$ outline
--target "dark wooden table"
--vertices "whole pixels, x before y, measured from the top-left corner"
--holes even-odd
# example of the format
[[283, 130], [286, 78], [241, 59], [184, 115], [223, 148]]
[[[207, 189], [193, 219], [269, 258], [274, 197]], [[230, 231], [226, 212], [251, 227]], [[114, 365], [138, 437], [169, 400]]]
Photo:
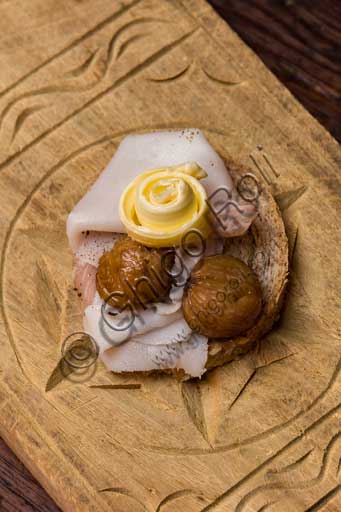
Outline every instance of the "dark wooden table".
[[[219, 13], [298, 99], [312, 115], [316, 117], [337, 140], [341, 140], [341, 0], [209, 0]], [[0, 512], [38, 511], [43, 512], [57, 512], [58, 508], [0, 438]]]
[[341, 140], [341, 0], [208, 0], [218, 12], [240, 36], [245, 43], [249, 45], [268, 67], [305, 107], [337, 140]]

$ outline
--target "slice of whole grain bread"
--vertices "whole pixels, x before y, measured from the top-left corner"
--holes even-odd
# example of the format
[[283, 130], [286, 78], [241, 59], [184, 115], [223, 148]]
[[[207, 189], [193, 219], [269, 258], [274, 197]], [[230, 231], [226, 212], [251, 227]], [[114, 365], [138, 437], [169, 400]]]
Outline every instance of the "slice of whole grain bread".
[[[269, 189], [263, 184], [259, 187], [258, 214], [246, 234], [242, 236], [226, 240], [224, 253], [236, 257], [250, 266], [257, 276], [261, 284], [263, 296], [263, 305], [262, 310], [255, 325], [241, 335], [229, 339], [209, 340], [208, 355], [206, 368], [211, 369], [234, 359], [247, 352], [257, 340], [261, 339], [272, 327], [279, 315], [283, 300], [285, 288], [288, 278], [288, 242], [282, 217], [279, 209]], [[234, 162], [228, 161], [226, 165], [235, 183], [247, 172], [244, 168]]]

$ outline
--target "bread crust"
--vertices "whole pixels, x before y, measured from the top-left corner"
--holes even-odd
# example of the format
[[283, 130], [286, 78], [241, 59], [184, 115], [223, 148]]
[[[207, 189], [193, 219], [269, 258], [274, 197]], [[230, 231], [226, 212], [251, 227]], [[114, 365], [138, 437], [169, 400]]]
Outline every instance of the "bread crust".
[[[230, 339], [222, 340], [209, 340], [206, 368], [211, 369], [238, 358], [251, 349], [254, 344], [270, 331], [274, 323], [278, 319], [283, 300], [289, 272], [288, 251], [288, 241], [281, 213], [274, 198], [271, 193], [269, 188], [262, 184], [259, 197], [258, 214], [248, 231], [245, 235], [231, 239], [225, 244], [225, 253], [239, 258], [251, 267], [257, 276], [261, 284], [263, 295], [263, 307], [257, 321], [253, 327], [241, 335]], [[225, 162], [235, 183], [245, 173], [245, 169], [233, 162]]]

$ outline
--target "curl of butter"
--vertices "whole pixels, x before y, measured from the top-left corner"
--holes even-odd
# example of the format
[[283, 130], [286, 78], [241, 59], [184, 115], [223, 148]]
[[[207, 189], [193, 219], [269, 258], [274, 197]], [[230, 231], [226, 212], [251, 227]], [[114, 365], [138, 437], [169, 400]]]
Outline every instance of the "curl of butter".
[[207, 204], [207, 193], [199, 181], [207, 176], [206, 172], [194, 162], [189, 162], [180, 165], [151, 170], [145, 172], [139, 175], [126, 187], [121, 196], [119, 204], [119, 216], [128, 233], [132, 238], [146, 246], [153, 247], [164, 247], [176, 245], [180, 245], [182, 237], [191, 230], [196, 229], [206, 238], [210, 229], [206, 220]]

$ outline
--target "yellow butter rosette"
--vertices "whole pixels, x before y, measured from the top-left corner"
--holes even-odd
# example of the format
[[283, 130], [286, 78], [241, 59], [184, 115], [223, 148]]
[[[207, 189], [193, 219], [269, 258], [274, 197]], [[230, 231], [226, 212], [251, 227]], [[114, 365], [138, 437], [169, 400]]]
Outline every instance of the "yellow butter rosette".
[[146, 171], [138, 176], [126, 187], [121, 196], [119, 204], [119, 216], [128, 233], [132, 238], [146, 246], [153, 247], [164, 247], [176, 245], [180, 245], [182, 237], [191, 230], [198, 230], [205, 239], [210, 231], [206, 218], [207, 206], [207, 195], [205, 189], [199, 181], [207, 176], [206, 172], [194, 162], [189, 162], [180, 165]]

